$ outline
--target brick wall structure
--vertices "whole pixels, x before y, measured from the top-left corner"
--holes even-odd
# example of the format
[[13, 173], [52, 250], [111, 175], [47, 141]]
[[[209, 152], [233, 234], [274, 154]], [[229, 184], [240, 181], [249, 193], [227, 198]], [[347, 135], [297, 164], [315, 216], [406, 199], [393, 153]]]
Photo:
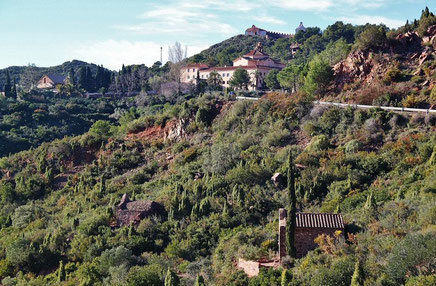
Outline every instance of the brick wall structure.
[[[341, 231], [341, 235], [343, 235], [344, 228], [343, 217], [339, 214], [317, 213], [297, 213], [295, 235], [295, 240], [296, 254], [298, 258], [302, 257], [307, 254], [308, 251], [315, 249], [317, 245], [314, 241], [319, 235], [324, 234], [334, 237], [336, 231]], [[283, 209], [279, 209], [279, 257], [280, 261], [287, 255], [286, 250], [286, 220], [287, 214], [286, 210], [282, 208]]]

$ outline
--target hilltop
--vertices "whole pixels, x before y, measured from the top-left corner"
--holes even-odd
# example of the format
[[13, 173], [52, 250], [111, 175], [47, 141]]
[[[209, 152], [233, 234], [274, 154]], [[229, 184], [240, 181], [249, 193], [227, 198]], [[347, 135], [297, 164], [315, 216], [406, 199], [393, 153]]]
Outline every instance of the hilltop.
[[98, 66], [95, 64], [85, 62], [77, 60], [71, 60], [73, 61], [68, 61], [59, 65], [50, 67], [38, 67], [33, 65], [23, 66], [12, 66], [4, 69], [0, 69], [0, 90], [2, 90], [5, 84], [6, 78], [6, 69], [9, 70], [10, 75], [11, 79], [15, 79], [22, 87], [27, 89], [37, 82], [44, 74], [53, 75], [60, 75], [67, 76], [72, 67], [77, 75], [79, 70], [82, 67], [89, 67], [94, 74], [96, 73]]

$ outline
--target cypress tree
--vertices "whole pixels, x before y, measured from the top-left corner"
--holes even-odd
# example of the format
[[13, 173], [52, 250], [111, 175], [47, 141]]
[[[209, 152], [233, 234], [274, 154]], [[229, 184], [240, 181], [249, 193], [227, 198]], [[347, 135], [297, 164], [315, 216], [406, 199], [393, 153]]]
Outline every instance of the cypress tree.
[[10, 70], [6, 69], [6, 82], [4, 86], [4, 90], [5, 94], [6, 97], [10, 97], [11, 95], [11, 82], [10, 78], [9, 71]]
[[86, 76], [86, 69], [85, 67], [81, 67], [79, 71], [79, 79], [78, 83], [79, 87], [85, 89], [85, 90], [87, 89]]
[[66, 276], [65, 267], [63, 262], [61, 259], [58, 272], [58, 277], [57, 277], [58, 282], [66, 281], [65, 280]]
[[69, 76], [68, 76], [70, 84], [73, 86], [77, 85], [76, 84], [76, 81], [74, 69], [71, 67], [69, 72]]
[[204, 279], [201, 275], [197, 275], [194, 286], [206, 286]]
[[103, 86], [103, 68], [99, 66], [98, 65], [95, 79], [95, 89], [98, 90]]
[[13, 84], [11, 93], [11, 97], [15, 98], [16, 100], [17, 96], [17, 91], [16, 84], [16, 80], [14, 77]]
[[362, 273], [361, 265], [359, 260], [357, 260], [355, 266], [354, 272], [352, 277], [351, 284], [349, 285], [354, 286], [362, 286], [364, 285], [364, 281]]
[[95, 85], [95, 81], [91, 70], [89, 66], [86, 69], [86, 81], [87, 91], [92, 92], [96, 89], [94, 89]]
[[291, 283], [292, 279], [292, 275], [290, 271], [286, 269], [284, 269], [281, 276], [281, 286], [287, 286]]
[[165, 286], [178, 286], [180, 283], [180, 281], [177, 275], [172, 271], [168, 268], [167, 274], [165, 278]]
[[289, 201], [288, 212], [288, 216], [286, 226], [286, 247], [288, 255], [292, 258], [296, 258], [295, 238], [296, 216], [296, 201], [295, 186], [295, 182], [294, 165], [292, 155], [292, 151], [289, 151], [288, 166], [288, 197]]

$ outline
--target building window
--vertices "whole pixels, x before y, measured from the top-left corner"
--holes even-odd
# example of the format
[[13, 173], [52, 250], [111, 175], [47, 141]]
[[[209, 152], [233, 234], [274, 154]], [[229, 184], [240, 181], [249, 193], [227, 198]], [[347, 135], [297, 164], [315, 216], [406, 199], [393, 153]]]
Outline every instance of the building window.
[[187, 79], [190, 79], [190, 76], [188, 74]]
[[187, 69], [187, 72], [190, 72], [190, 69]]
[[229, 77], [229, 73], [227, 73], [227, 77]]
[[193, 72], [195, 72], [195, 69], [193, 69]]

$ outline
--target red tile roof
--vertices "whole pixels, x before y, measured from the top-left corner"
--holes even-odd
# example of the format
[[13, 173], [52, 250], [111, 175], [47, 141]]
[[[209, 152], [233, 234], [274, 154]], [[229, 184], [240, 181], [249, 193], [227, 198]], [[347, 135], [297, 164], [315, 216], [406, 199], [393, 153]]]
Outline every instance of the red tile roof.
[[219, 67], [212, 67], [201, 71], [203, 72], [222, 71], [227, 71], [239, 69], [241, 68], [246, 70], [255, 69], [265, 69], [269, 70], [274, 69], [274, 68], [266, 66], [256, 65], [248, 65], [244, 66], [237, 66]]
[[257, 27], [254, 25], [251, 26], [253, 27], [246, 29], [246, 32], [254, 32], [263, 31], [267, 31], [262, 29], [261, 29]]
[[186, 68], [191, 68], [206, 69], [210, 67], [206, 64], [202, 63], [197, 63], [193, 64], [189, 64], [183, 67]]
[[261, 52], [257, 49], [255, 49], [251, 51], [243, 56], [244, 57], [262, 56], [266, 57], [270, 56], [268, 54]]
[[340, 229], [344, 229], [344, 225], [342, 215], [338, 214], [322, 213], [296, 213], [296, 227], [303, 228], [327, 228]]

